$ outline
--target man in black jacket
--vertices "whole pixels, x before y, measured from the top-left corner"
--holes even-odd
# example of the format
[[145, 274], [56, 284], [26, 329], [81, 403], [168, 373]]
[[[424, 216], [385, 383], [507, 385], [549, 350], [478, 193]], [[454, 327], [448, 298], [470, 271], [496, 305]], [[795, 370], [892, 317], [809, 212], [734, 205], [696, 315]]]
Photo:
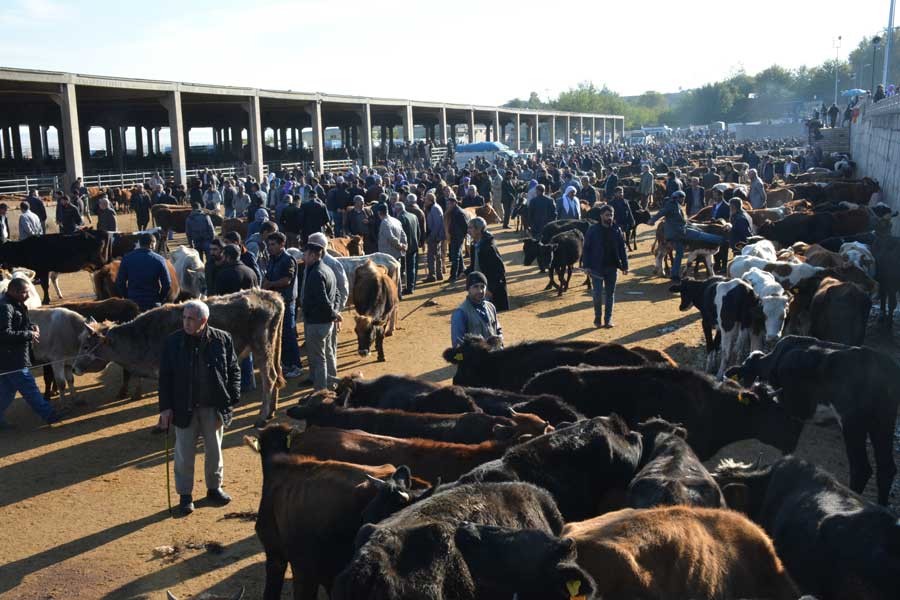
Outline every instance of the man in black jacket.
[[407, 249], [401, 261], [402, 275], [402, 281], [406, 284], [402, 294], [412, 294], [415, 288], [418, 269], [419, 241], [419, 224], [416, 215], [407, 210], [403, 202], [397, 201], [394, 205], [394, 215], [400, 222], [407, 239]]
[[4, 420], [3, 415], [14, 399], [16, 392], [19, 392], [32, 409], [36, 413], [49, 424], [60, 420], [61, 414], [56, 412], [39, 391], [30, 369], [30, 343], [39, 341], [41, 333], [38, 327], [30, 322], [25, 304], [29, 294], [27, 283], [24, 279], [14, 278], [9, 283], [6, 292], [0, 301], [0, 373], [0, 423], [0, 432], [14, 428]]
[[176, 489], [180, 497], [179, 508], [183, 514], [190, 514], [194, 509], [192, 494], [194, 481], [195, 444], [198, 436], [204, 437], [207, 500], [213, 504], [223, 506], [232, 500], [222, 489], [223, 471], [224, 467], [221, 445], [225, 426], [231, 423], [232, 408], [240, 400], [240, 372], [231, 334], [208, 326], [209, 308], [203, 301], [193, 300], [183, 305], [183, 329], [168, 336], [165, 342], [160, 364], [159, 379], [159, 428], [168, 430], [170, 424], [175, 426], [174, 468]]
[[452, 283], [458, 277], [463, 276], [464, 267], [462, 253], [462, 249], [466, 237], [468, 225], [468, 219], [466, 213], [458, 206], [456, 196], [451, 194], [447, 199], [447, 208], [444, 218], [448, 234], [449, 240], [450, 275], [448, 283]]
[[82, 216], [78, 209], [71, 203], [69, 197], [65, 195], [61, 195], [58, 199], [58, 203], [56, 211], [56, 218], [60, 233], [65, 234], [73, 234], [83, 223]]
[[483, 273], [487, 281], [487, 297], [493, 304], [498, 312], [509, 310], [509, 305], [505, 275], [505, 267], [496, 245], [493, 235], [487, 229], [486, 221], [480, 217], [474, 217], [469, 223], [468, 231], [473, 240], [470, 265], [465, 272], [467, 276], [474, 272]]
[[535, 189], [537, 195], [529, 201], [528, 208], [528, 220], [531, 228], [532, 238], [539, 239], [544, 226], [557, 218], [556, 204], [553, 199], [545, 195], [546, 188], [543, 184], [539, 184]]
[[332, 381], [336, 380], [336, 358], [333, 347], [329, 342], [332, 327], [340, 328], [342, 320], [340, 313], [335, 309], [336, 281], [333, 271], [320, 260], [325, 251], [325, 247], [311, 241], [307, 243], [303, 257], [304, 263], [304, 271], [301, 301], [304, 325], [304, 339], [309, 361], [310, 375], [315, 390], [327, 389]]

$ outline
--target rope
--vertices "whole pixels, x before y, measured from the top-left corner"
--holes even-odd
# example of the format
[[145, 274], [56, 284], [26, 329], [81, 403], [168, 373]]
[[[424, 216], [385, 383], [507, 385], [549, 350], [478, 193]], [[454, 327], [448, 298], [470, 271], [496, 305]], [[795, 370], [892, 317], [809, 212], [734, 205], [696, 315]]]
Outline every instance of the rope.
[[[43, 367], [74, 360], [80, 355], [76, 355], [74, 356], [68, 357], [48, 362], [31, 365], [28, 369]], [[0, 377], [21, 372], [22, 368], [10, 371], [0, 372]]]

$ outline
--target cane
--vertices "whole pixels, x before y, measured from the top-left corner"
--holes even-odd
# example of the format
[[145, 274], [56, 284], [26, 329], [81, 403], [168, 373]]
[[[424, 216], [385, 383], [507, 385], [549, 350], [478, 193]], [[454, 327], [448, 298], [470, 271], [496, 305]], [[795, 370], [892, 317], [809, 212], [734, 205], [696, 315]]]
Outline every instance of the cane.
[[170, 459], [169, 430], [168, 426], [165, 431], [165, 452], [166, 474], [166, 486], [168, 505], [168, 511], [171, 517], [172, 513], [171, 481], [169, 465]]

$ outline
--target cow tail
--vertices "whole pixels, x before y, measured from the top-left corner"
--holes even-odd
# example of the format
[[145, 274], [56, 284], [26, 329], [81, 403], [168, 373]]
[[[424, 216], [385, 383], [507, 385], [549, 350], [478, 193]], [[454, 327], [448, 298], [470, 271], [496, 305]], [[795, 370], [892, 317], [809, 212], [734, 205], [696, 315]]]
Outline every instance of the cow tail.
[[277, 313], [272, 325], [273, 329], [271, 337], [273, 349], [271, 354], [273, 363], [266, 365], [270, 375], [270, 379], [273, 383], [273, 394], [278, 390], [286, 386], [286, 382], [283, 376], [283, 372], [281, 363], [282, 349], [283, 325], [285, 310], [284, 304], [279, 297], [276, 301]]

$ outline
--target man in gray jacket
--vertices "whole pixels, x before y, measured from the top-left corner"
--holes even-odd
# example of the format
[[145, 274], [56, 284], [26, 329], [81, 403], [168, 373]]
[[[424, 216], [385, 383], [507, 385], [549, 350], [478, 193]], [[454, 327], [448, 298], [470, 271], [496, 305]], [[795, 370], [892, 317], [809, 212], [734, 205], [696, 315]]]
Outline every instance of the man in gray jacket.
[[756, 169], [750, 169], [748, 173], [750, 180], [750, 190], [748, 198], [753, 210], [766, 208], [767, 195], [764, 186], [763, 182], [759, 177]]
[[[400, 221], [388, 214], [387, 206], [384, 204], [378, 204], [376, 212], [380, 220], [378, 239], [378, 251], [385, 253], [395, 258], [402, 263], [408, 247], [407, 238]], [[404, 274], [401, 268], [401, 284], [398, 290], [402, 295]]]
[[214, 229], [211, 221], [208, 215], [203, 212], [199, 203], [192, 203], [192, 212], [188, 216], [185, 223], [185, 231], [187, 239], [189, 245], [197, 250], [200, 255], [201, 259], [205, 261], [209, 251], [210, 244], [215, 235]]
[[413, 294], [416, 282], [418, 267], [419, 235], [419, 225], [417, 217], [411, 212], [407, 211], [403, 202], [398, 201], [394, 205], [394, 212], [396, 217], [400, 222], [408, 243], [406, 251], [401, 261], [402, 270], [406, 285], [404, 292], [406, 294]]
[[327, 389], [336, 378], [336, 358], [333, 347], [330, 341], [333, 329], [341, 327], [342, 317], [336, 309], [336, 283], [334, 272], [322, 262], [322, 257], [325, 253], [325, 246], [312, 234], [308, 240], [303, 257], [305, 267], [301, 295], [301, 304], [303, 316], [305, 344], [309, 360], [310, 376], [315, 390]]

